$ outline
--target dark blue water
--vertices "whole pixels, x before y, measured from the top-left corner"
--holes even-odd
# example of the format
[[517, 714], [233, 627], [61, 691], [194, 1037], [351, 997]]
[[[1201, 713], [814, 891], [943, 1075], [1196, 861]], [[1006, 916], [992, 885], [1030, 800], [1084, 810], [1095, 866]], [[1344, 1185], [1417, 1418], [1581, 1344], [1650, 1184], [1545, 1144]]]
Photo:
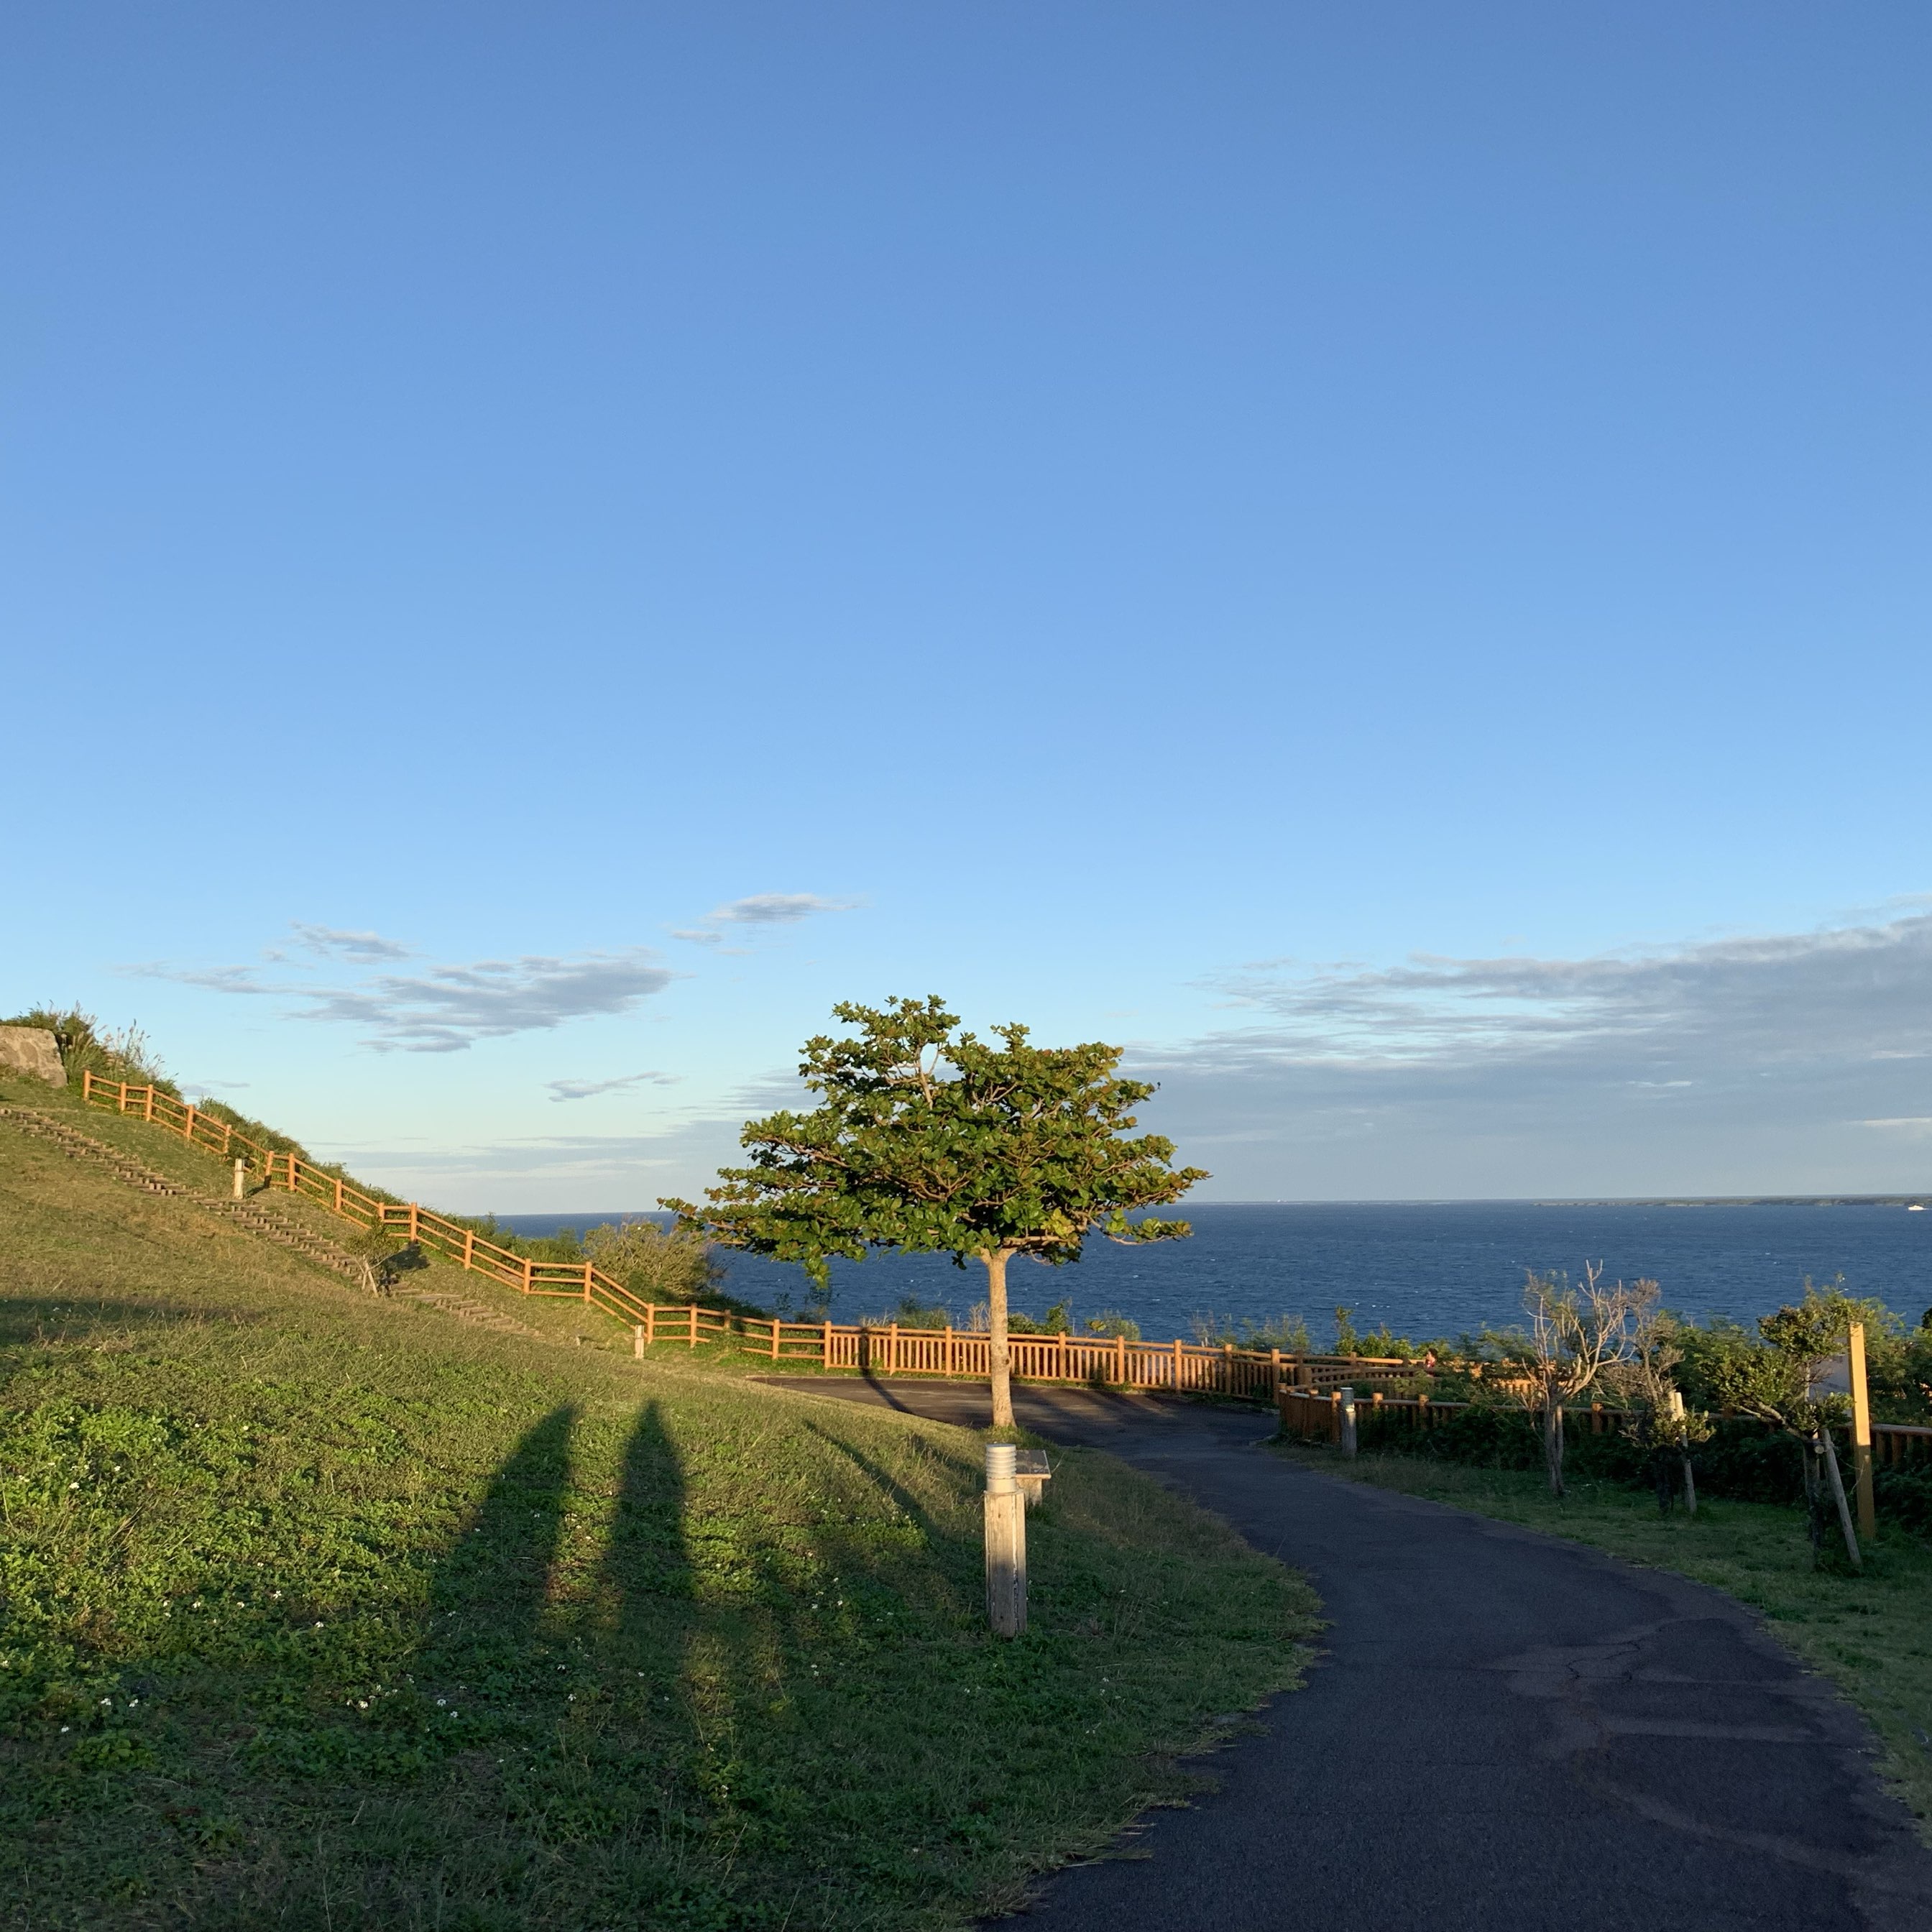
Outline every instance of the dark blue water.
[[[1136, 1248], [1091, 1241], [1079, 1263], [1057, 1270], [1018, 1262], [1009, 1271], [1012, 1305], [1035, 1315], [1064, 1298], [1080, 1320], [1112, 1310], [1133, 1318], [1150, 1340], [1189, 1335], [1199, 1316], [1264, 1322], [1286, 1314], [1303, 1316], [1318, 1346], [1333, 1336], [1335, 1306], [1347, 1306], [1358, 1329], [1381, 1324], [1416, 1338], [1454, 1336], [1517, 1320], [1525, 1271], [1562, 1270], [1580, 1279], [1585, 1262], [1603, 1263], [1609, 1279], [1657, 1278], [1668, 1306], [1698, 1318], [1718, 1312], [1748, 1320], [1798, 1295], [1806, 1275], [1826, 1282], [1842, 1273], [1850, 1292], [1877, 1297], [1916, 1324], [1932, 1300], [1932, 1213], [1869, 1206], [1550, 1206], [1514, 1202], [1227, 1205], [1189, 1207], [1191, 1239]], [[832, 1318], [844, 1322], [887, 1315], [903, 1294], [949, 1306], [960, 1326], [984, 1294], [982, 1270], [956, 1270], [944, 1257], [878, 1255], [861, 1264], [833, 1264]], [[729, 1292], [760, 1305], [805, 1302], [808, 1286], [800, 1269], [747, 1256], [730, 1256]], [[501, 1216], [506, 1225], [531, 1235], [629, 1217], [604, 1214]]]

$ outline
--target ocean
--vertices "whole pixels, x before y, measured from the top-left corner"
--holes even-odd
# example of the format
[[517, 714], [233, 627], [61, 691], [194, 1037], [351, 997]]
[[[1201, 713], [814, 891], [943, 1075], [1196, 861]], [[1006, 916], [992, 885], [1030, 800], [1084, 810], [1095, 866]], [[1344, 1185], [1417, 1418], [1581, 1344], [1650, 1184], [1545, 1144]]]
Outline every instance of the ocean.
[[[1916, 1324], [1932, 1304], [1932, 1214], [1894, 1206], [1547, 1204], [1504, 1202], [1209, 1204], [1180, 1208], [1195, 1229], [1190, 1239], [1135, 1247], [1090, 1240], [1079, 1262], [1058, 1269], [1018, 1262], [1009, 1270], [1012, 1305], [1036, 1316], [1064, 1298], [1078, 1320], [1113, 1311], [1133, 1318], [1148, 1340], [1190, 1336], [1204, 1317], [1234, 1324], [1300, 1315], [1318, 1347], [1334, 1336], [1335, 1308], [1347, 1307], [1358, 1330], [1379, 1325], [1420, 1340], [1508, 1325], [1520, 1318], [1525, 1272], [1561, 1270], [1580, 1280], [1585, 1262], [1602, 1263], [1607, 1280], [1658, 1279], [1666, 1306], [1696, 1318], [1722, 1313], [1748, 1321], [1799, 1294], [1806, 1276], [1826, 1284], [1842, 1274], [1848, 1292], [1876, 1297]], [[832, 1318], [844, 1323], [888, 1315], [902, 1295], [949, 1307], [961, 1326], [984, 1294], [982, 1269], [957, 1270], [944, 1257], [882, 1255], [832, 1266]], [[727, 1291], [760, 1305], [803, 1302], [808, 1285], [798, 1268], [753, 1257], [730, 1256]], [[541, 1235], [638, 1216], [590, 1214], [500, 1216], [518, 1232]]]

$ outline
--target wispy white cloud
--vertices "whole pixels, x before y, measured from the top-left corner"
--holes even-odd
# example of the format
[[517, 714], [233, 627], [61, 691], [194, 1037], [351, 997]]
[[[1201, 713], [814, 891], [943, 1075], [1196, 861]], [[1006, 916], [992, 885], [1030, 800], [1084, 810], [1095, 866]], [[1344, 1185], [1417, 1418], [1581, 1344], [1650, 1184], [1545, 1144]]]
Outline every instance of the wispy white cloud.
[[160, 961], [130, 964], [116, 970], [134, 976], [160, 979], [220, 993], [238, 995], [268, 995], [283, 989], [261, 979], [258, 967], [242, 965], [194, 968], [176, 968]]
[[412, 948], [372, 932], [337, 929], [297, 920], [290, 922], [300, 944], [310, 951], [360, 963], [376, 963], [412, 957]]
[[750, 896], [718, 907], [704, 916], [712, 925], [669, 929], [672, 938], [686, 943], [719, 948], [728, 956], [740, 956], [747, 949], [723, 946], [725, 934], [716, 929], [717, 924], [742, 928], [793, 925], [820, 914], [851, 910], [857, 902], [835, 899], [814, 894], [770, 892]]
[[1804, 933], [1733, 938], [1575, 959], [1416, 956], [1394, 966], [1260, 964], [1215, 983], [1243, 1023], [1179, 1046], [1141, 1048], [1135, 1064], [1163, 1084], [1149, 1120], [1189, 1146], [1216, 1148], [1217, 1192], [1271, 1195], [1784, 1191], [1825, 1185], [1860, 1190], [1904, 1184], [1904, 1169], [1873, 1156], [1887, 1144], [1869, 1124], [1888, 1122], [1892, 1144], [1909, 1144], [1927, 1100], [1922, 1064], [1932, 1051], [1932, 916], [1912, 915]]
[[566, 958], [535, 956], [461, 965], [436, 966], [418, 975], [382, 975], [357, 988], [302, 994], [310, 1003], [308, 1017], [362, 1028], [365, 1043], [382, 1050], [440, 1052], [463, 1050], [477, 1040], [553, 1028], [572, 1019], [623, 1013], [670, 984], [674, 976], [642, 949]]
[[1295, 1058], [1364, 1065], [1480, 1066], [1500, 1059], [1535, 1062], [1552, 1055], [1630, 1058], [1628, 1078], [1656, 1077], [1655, 1066], [1682, 1060], [1812, 1059], [1822, 1055], [1916, 1059], [1932, 1048], [1932, 916], [1918, 914], [1878, 926], [1726, 940], [1574, 961], [1541, 958], [1460, 959], [1418, 954], [1397, 968], [1248, 970], [1220, 982], [1233, 1004], [1268, 1016], [1264, 1027], [1242, 1034], [1256, 1048]]
[[553, 1102], [576, 1101], [646, 1084], [664, 1086], [677, 1084], [681, 1076], [658, 1071], [648, 1071], [598, 1081], [555, 1080], [546, 1084]]
[[855, 902], [832, 899], [814, 894], [769, 892], [748, 896], [714, 909], [706, 917], [718, 922], [759, 925], [793, 923], [822, 913], [851, 910]]
[[[380, 974], [335, 987], [264, 977], [257, 967], [181, 968], [154, 962], [125, 970], [227, 994], [274, 998], [286, 1002], [299, 1017], [356, 1028], [367, 1045], [380, 1051], [461, 1052], [478, 1040], [552, 1029], [573, 1019], [622, 1014], [664, 988], [676, 976], [646, 948], [566, 956], [534, 956], [458, 964], [431, 964], [414, 974]], [[362, 950], [344, 955], [344, 964], [364, 964], [394, 956], [370, 948], [392, 944], [371, 934], [346, 935]]]

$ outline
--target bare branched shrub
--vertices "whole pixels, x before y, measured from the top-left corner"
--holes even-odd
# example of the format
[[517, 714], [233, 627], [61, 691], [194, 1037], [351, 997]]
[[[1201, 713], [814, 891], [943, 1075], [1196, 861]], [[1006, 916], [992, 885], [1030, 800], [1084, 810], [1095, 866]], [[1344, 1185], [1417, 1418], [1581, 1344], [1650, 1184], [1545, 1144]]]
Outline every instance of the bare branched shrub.
[[1607, 1289], [1601, 1285], [1601, 1266], [1586, 1264], [1584, 1286], [1580, 1292], [1562, 1275], [1528, 1276], [1524, 1304], [1532, 1321], [1522, 1366], [1522, 1400], [1540, 1414], [1546, 1467], [1552, 1495], [1564, 1496], [1563, 1405], [1592, 1391], [1608, 1370], [1628, 1361], [1632, 1354], [1632, 1322], [1655, 1306], [1660, 1292], [1655, 1281], [1642, 1280], [1628, 1287], [1620, 1281]]

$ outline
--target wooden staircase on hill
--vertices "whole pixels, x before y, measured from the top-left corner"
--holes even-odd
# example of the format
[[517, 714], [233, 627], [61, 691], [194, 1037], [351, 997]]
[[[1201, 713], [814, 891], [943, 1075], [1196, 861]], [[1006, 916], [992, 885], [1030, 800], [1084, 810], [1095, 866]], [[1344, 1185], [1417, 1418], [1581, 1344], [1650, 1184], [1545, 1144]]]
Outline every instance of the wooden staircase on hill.
[[376, 1295], [412, 1300], [474, 1325], [531, 1339], [548, 1340], [532, 1326], [466, 1297], [436, 1288], [384, 1286], [371, 1264], [272, 1205], [254, 1198], [236, 1199], [199, 1192], [154, 1171], [128, 1154], [34, 1108], [0, 1105], [0, 1118], [57, 1148], [69, 1157], [107, 1172], [116, 1180], [148, 1194], [183, 1201], [280, 1246], [320, 1268]]

